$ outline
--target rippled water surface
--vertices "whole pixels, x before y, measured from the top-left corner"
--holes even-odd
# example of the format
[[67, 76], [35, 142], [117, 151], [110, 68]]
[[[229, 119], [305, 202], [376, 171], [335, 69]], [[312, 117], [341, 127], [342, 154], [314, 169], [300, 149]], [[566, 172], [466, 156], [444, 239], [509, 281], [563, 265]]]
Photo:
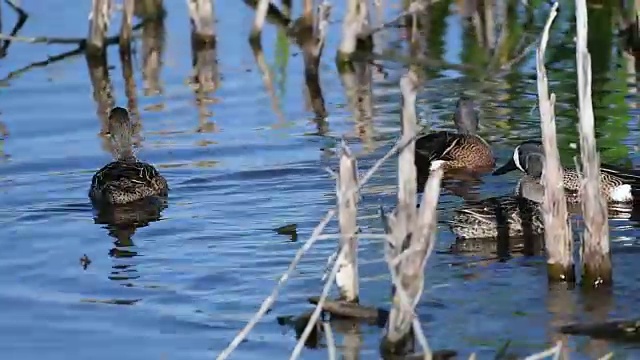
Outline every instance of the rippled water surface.
[[[205, 95], [193, 91], [189, 21], [185, 1], [166, 1], [165, 36], [158, 78], [144, 69], [146, 41], [162, 42], [161, 37], [134, 40], [133, 90], [128, 97], [117, 45], [109, 48], [108, 58], [113, 104], [131, 108], [140, 118], [139, 157], [156, 165], [171, 185], [168, 207], [141, 226], [99, 224], [86, 197], [91, 175], [111, 158], [101, 138], [100, 104], [95, 98], [85, 56], [72, 56], [45, 66], [23, 67], [69, 50], [74, 46], [12, 43], [5, 58], [0, 59], [0, 121], [9, 133], [0, 140], [0, 286], [0, 353], [4, 359], [210, 359], [223, 350], [259, 307], [310, 232], [335, 201], [335, 184], [324, 168], [336, 168], [339, 139], [344, 136], [358, 158], [360, 169], [367, 169], [390, 148], [399, 134], [400, 97], [397, 82], [407, 67], [397, 59], [409, 56], [405, 29], [395, 27], [380, 33], [376, 50], [381, 55], [372, 71], [373, 117], [355, 119], [333, 60], [340, 38], [344, 5], [336, 1], [320, 68], [320, 82], [328, 117], [319, 119], [308, 102], [302, 51], [269, 23], [261, 39], [269, 76], [264, 76], [246, 40], [254, 11], [240, 1], [216, 1], [218, 73], [216, 89]], [[514, 257], [506, 261], [485, 260], [486, 254], [447, 252], [455, 238], [444, 223], [464, 200], [447, 187], [440, 198], [437, 253], [428, 261], [426, 290], [418, 310], [431, 346], [490, 357], [509, 339], [511, 351], [521, 356], [542, 349], [562, 338], [577, 357], [591, 358], [613, 351], [622, 356], [639, 357], [636, 345], [558, 335], [556, 327], [572, 321], [635, 316], [640, 300], [637, 290], [638, 223], [634, 220], [611, 220], [616, 285], [612, 293], [589, 298], [574, 290], [547, 288], [544, 257]], [[474, 97], [481, 111], [483, 136], [492, 143], [499, 163], [506, 161], [517, 141], [540, 136], [532, 51], [509, 70], [491, 74], [484, 69], [491, 59], [469, 25], [465, 27], [454, 1], [440, 1], [423, 19], [427, 79], [417, 95], [420, 121], [433, 129], [452, 128], [449, 118], [462, 89]], [[609, 5], [589, 9], [594, 70], [594, 101], [598, 141], [604, 161], [631, 166], [638, 162], [638, 117], [634, 58], [624, 53], [613, 31], [615, 14]], [[273, 308], [232, 355], [232, 359], [286, 358], [297, 342], [293, 328], [278, 325], [277, 317], [299, 314], [310, 309], [306, 298], [321, 293], [321, 273], [336, 241], [323, 239], [304, 258]], [[555, 24], [547, 58], [551, 86], [557, 95], [559, 142], [564, 162], [570, 165], [577, 140], [572, 8], [566, 7]], [[68, 0], [23, 1], [29, 18], [19, 35], [73, 37], [86, 35], [89, 0], [69, 6]], [[360, 242], [361, 299], [368, 304], [389, 307], [389, 278], [380, 241], [366, 239]], [[384, 165], [363, 191], [360, 226], [367, 232], [381, 232], [381, 225], [375, 215], [380, 205], [390, 209], [395, 203], [395, 160]], [[520, 20], [510, 22], [509, 46], [535, 41], [546, 17], [547, 7], [527, 12], [518, 1], [510, 1], [508, 10]], [[469, 191], [472, 198], [504, 194], [515, 184], [517, 173], [499, 177], [485, 176], [481, 185]], [[360, 358], [376, 358], [380, 330], [374, 327], [362, 327]], [[399, 1], [389, 1], [382, 14], [387, 21], [400, 13]], [[305, 350], [302, 358], [327, 358], [324, 346]], [[297, 223], [297, 238], [279, 234], [272, 229]], [[14, 21], [14, 14], [4, 6], [2, 14], [5, 32]], [[112, 21], [112, 33], [119, 29], [119, 15]], [[508, 63], [511, 53], [497, 58], [500, 64]], [[335, 329], [338, 345], [344, 341], [339, 329]], [[335, 222], [327, 230], [336, 233]]]

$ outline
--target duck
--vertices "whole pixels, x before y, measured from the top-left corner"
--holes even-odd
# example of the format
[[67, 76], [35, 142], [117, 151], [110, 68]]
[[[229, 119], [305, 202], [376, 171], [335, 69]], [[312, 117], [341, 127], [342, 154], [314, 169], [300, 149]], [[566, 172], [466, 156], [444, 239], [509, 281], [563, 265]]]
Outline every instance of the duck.
[[168, 196], [169, 187], [166, 180], [153, 165], [139, 160], [133, 153], [133, 125], [128, 111], [121, 107], [115, 107], [109, 111], [108, 120], [108, 134], [114, 150], [114, 159], [96, 172], [93, 176], [89, 191], [89, 197], [94, 204], [105, 204], [122, 205], [153, 198], [163, 198]]
[[[607, 203], [631, 203], [640, 198], [640, 171], [628, 169], [606, 164], [600, 164], [600, 190]], [[544, 158], [544, 150], [541, 140], [525, 140], [515, 147], [511, 159], [494, 171], [492, 175], [497, 176], [505, 174], [515, 170], [519, 170], [529, 176], [529, 181], [534, 180], [540, 183]], [[581, 176], [575, 168], [563, 167], [563, 185], [568, 203], [580, 203]]]
[[440, 131], [427, 134], [418, 138], [415, 143], [415, 153], [416, 165], [419, 170], [434, 170], [442, 167], [443, 171], [461, 169], [473, 171], [484, 170], [492, 170], [495, 165], [495, 160], [490, 146], [482, 137], [477, 134], [479, 119], [473, 100], [463, 94], [457, 101], [456, 108], [453, 118], [457, 131]]
[[449, 223], [449, 227], [455, 236], [460, 240], [473, 239], [498, 238], [502, 233], [510, 237], [521, 237], [527, 235], [539, 235], [544, 233], [544, 224], [540, 204], [524, 196], [512, 195], [503, 195], [475, 201], [468, 201], [461, 207], [454, 210], [454, 215]]

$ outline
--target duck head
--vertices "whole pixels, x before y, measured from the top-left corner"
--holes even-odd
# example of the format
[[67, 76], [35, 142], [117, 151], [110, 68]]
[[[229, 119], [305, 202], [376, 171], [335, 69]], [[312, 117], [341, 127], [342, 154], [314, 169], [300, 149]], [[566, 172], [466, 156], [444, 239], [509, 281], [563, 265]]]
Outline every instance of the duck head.
[[472, 99], [464, 95], [462, 95], [458, 100], [456, 104], [456, 110], [454, 116], [454, 122], [460, 134], [469, 134], [471, 135], [476, 134], [478, 127], [479, 119], [478, 114], [475, 108], [475, 105]]
[[541, 177], [544, 163], [544, 153], [541, 141], [531, 140], [523, 142], [515, 148], [511, 159], [501, 167], [494, 171], [492, 175], [496, 176], [505, 174], [514, 170], [519, 170], [533, 177], [537, 178]]
[[114, 107], [110, 112], [108, 118], [108, 129], [115, 153], [118, 159], [122, 159], [133, 156], [132, 149], [133, 125], [131, 121], [127, 110], [121, 107]]

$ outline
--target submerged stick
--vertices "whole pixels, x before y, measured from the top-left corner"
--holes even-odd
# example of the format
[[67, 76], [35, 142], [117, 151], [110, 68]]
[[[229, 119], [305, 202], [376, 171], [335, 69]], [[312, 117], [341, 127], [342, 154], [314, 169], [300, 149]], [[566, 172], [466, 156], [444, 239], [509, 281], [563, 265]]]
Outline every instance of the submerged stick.
[[543, 202], [541, 206], [545, 228], [545, 244], [548, 256], [547, 262], [548, 278], [551, 282], [560, 281], [575, 282], [575, 276], [573, 258], [573, 244], [571, 236], [571, 227], [568, 217], [563, 185], [563, 170], [561, 166], [557, 147], [554, 109], [555, 105], [555, 93], [549, 96], [548, 83], [544, 61], [544, 56], [549, 36], [550, 27], [557, 14], [558, 4], [556, 1], [553, 5], [545, 26], [540, 44], [536, 54], [537, 85], [542, 134], [545, 157], [542, 180], [545, 189]]
[[105, 48], [105, 39], [109, 23], [111, 0], [92, 0], [92, 10], [89, 17], [89, 30], [87, 42], [87, 52], [91, 54], [98, 55], [104, 52]]
[[[579, 123], [581, 159], [583, 167], [582, 202], [582, 207], [585, 226], [583, 242], [581, 249], [582, 269], [582, 282], [583, 286], [596, 287], [603, 285], [610, 285], [612, 281], [612, 268], [609, 247], [609, 233], [607, 207], [600, 190], [600, 160], [597, 151], [594, 130], [594, 117], [591, 96], [591, 59], [587, 46], [588, 27], [587, 12], [585, 0], [576, 0], [576, 17], [577, 37], [576, 56], [578, 75]], [[620, 187], [629, 187], [629, 185], [621, 185]]]
[[339, 211], [339, 225], [341, 234], [340, 241], [341, 256], [337, 258], [338, 266], [338, 271], [336, 277], [336, 284], [339, 290], [341, 300], [355, 303], [359, 302], [359, 287], [357, 253], [357, 249], [358, 239], [356, 235], [356, 222], [357, 208], [359, 193], [351, 191], [351, 189], [358, 188], [357, 183], [357, 163], [346, 143], [343, 143], [343, 148], [340, 160], [340, 174], [337, 183], [337, 200]]

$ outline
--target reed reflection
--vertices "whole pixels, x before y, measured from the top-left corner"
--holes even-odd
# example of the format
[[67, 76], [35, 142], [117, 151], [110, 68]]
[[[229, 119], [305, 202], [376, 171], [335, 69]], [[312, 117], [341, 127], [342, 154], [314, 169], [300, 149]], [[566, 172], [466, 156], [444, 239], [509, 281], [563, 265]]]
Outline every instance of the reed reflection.
[[125, 95], [127, 98], [127, 105], [134, 128], [134, 145], [138, 147], [141, 145], [142, 139], [140, 135], [142, 128], [141, 118], [139, 113], [138, 106], [136, 84], [134, 76], [132, 63], [131, 42], [122, 43], [121, 41], [119, 50], [122, 69], [122, 74], [125, 85]]
[[103, 149], [109, 153], [113, 153], [114, 149], [110, 140], [106, 137], [108, 125], [108, 114], [115, 104], [115, 100], [113, 94], [113, 87], [109, 75], [106, 54], [99, 56], [93, 56], [87, 55], [86, 57], [93, 94], [93, 98], [97, 105], [96, 114], [100, 120], [100, 130], [99, 135], [102, 139], [101, 145]]
[[340, 74], [341, 81], [347, 97], [349, 106], [354, 115], [355, 123], [355, 135], [360, 138], [363, 143], [365, 150], [372, 151], [376, 148], [373, 139], [374, 134], [373, 119], [372, 82], [372, 70], [369, 61], [358, 61], [352, 63], [352, 66], [347, 66], [341, 69]]
[[[215, 32], [215, 10], [212, 2], [211, 7], [211, 16], [206, 20], [212, 22], [206, 27], [211, 34], [205, 36], [204, 33], [199, 33], [197, 27], [193, 27], [191, 33], [192, 58], [193, 74], [191, 80], [195, 96], [195, 101], [199, 116], [199, 125], [195, 132], [202, 133], [211, 133], [217, 131], [216, 124], [208, 120], [212, 115], [207, 106], [214, 102], [212, 95], [220, 85], [220, 77], [218, 69], [217, 48], [217, 36]], [[197, 144], [209, 144], [209, 142], [200, 142]]]
[[360, 358], [360, 352], [364, 342], [361, 326], [363, 325], [358, 322], [347, 319], [337, 319], [331, 318], [330, 325], [335, 333], [342, 335], [342, 343], [340, 347], [342, 351], [342, 358], [346, 360], [356, 360]]
[[266, 62], [260, 38], [256, 41], [251, 41], [250, 43], [255, 62], [261, 74], [265, 89], [270, 99], [271, 106], [278, 120], [276, 127], [284, 125], [286, 121], [284, 114], [281, 110], [279, 100], [276, 94], [273, 81], [273, 74]]
[[166, 33], [164, 23], [164, 18], [159, 18], [155, 20], [147, 22], [143, 27], [142, 32], [142, 73], [144, 96], [150, 96], [163, 94], [164, 90], [160, 79], [160, 75], [162, 68], [162, 58], [164, 53]]
[[[591, 323], [606, 323], [608, 319], [608, 315], [613, 307], [612, 289], [607, 287], [582, 292], [583, 298], [583, 311], [586, 316], [586, 322]], [[585, 346], [585, 351], [591, 358], [600, 358], [610, 352], [610, 342], [605, 339], [592, 338], [590, 337]]]
[[550, 345], [558, 341], [562, 341], [562, 358], [568, 359], [570, 350], [569, 345], [569, 337], [557, 329], [571, 321], [576, 311], [576, 306], [574, 296], [572, 292], [573, 285], [562, 283], [549, 284], [546, 300], [547, 310], [550, 316], [550, 320], [548, 326], [548, 338]]
[[10, 155], [5, 153], [4, 148], [4, 143], [5, 139], [9, 136], [9, 132], [7, 127], [5, 123], [2, 121], [0, 121], [0, 161], [5, 161], [9, 160], [10, 156]]
[[319, 67], [320, 61], [324, 47], [326, 28], [329, 15], [329, 8], [323, 5], [319, 6], [315, 19], [312, 14], [310, 5], [306, 4], [303, 16], [295, 22], [292, 31], [298, 46], [302, 49], [304, 65], [305, 83], [305, 99], [315, 114], [314, 121], [317, 127], [317, 135], [321, 136], [327, 133], [328, 129], [326, 118], [328, 114], [325, 106], [325, 102], [320, 84], [319, 73]]

